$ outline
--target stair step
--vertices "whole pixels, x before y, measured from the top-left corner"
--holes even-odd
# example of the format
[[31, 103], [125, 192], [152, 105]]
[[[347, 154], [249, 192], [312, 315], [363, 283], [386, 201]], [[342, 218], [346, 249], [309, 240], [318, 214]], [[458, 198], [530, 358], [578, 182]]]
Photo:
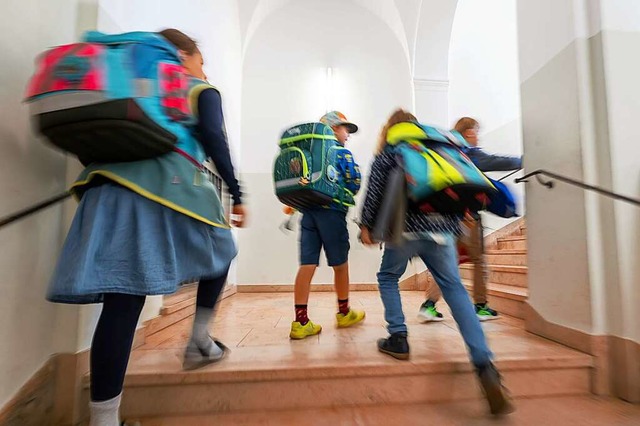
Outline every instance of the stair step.
[[160, 315], [164, 316], [169, 315], [176, 312], [188, 307], [195, 305], [196, 301], [196, 297], [194, 296], [176, 303], [169, 305], [165, 305], [161, 308]]
[[[527, 278], [528, 268], [527, 266], [505, 265], [500, 265], [488, 264], [488, 282], [517, 286], [527, 288]], [[474, 265], [468, 263], [460, 265], [460, 271], [462, 279], [472, 279], [474, 273], [473, 269]]]
[[[121, 412], [128, 418], [193, 415], [224, 412], [231, 413], [286, 410], [295, 407], [300, 410], [367, 405], [448, 402], [481, 398], [474, 373], [465, 355], [448, 361], [437, 362], [422, 358], [403, 363], [395, 360], [379, 362], [345, 362], [340, 365], [323, 366], [316, 358], [314, 363], [289, 363], [284, 356], [279, 368], [275, 365], [260, 366], [264, 348], [254, 348], [254, 362], [241, 370], [231, 371], [210, 367], [197, 372], [168, 371], [141, 373], [131, 372], [127, 376]], [[560, 395], [587, 395], [590, 389], [591, 356], [574, 353], [561, 355], [548, 355], [534, 360], [511, 356], [502, 356], [497, 363], [513, 396], [517, 398]], [[176, 354], [165, 354], [176, 359]]]
[[184, 301], [192, 298], [196, 296], [197, 292], [197, 283], [192, 283], [183, 285], [176, 293], [169, 295], [164, 296], [163, 301], [163, 307], [168, 307], [180, 303]]
[[[283, 410], [336, 409], [358, 406], [369, 407], [473, 400], [480, 405], [482, 397], [464, 345], [448, 307], [443, 302], [444, 322], [423, 324], [414, 315], [425, 294], [420, 291], [402, 292], [411, 344], [411, 361], [398, 361], [378, 352], [375, 345], [376, 339], [387, 335], [383, 315], [384, 309], [378, 292], [360, 292], [353, 300], [367, 310], [367, 319], [357, 327], [337, 329], [332, 326], [335, 320], [335, 296], [329, 293], [314, 294], [313, 319], [326, 326], [320, 335], [300, 341], [290, 341], [290, 295], [277, 293], [265, 295], [238, 294], [222, 302], [212, 328], [213, 334], [232, 349], [224, 361], [192, 372], [182, 372], [181, 365], [184, 348], [189, 339], [191, 325], [189, 319], [159, 334], [146, 345], [132, 353], [125, 381], [122, 415], [128, 419], [206, 416], [213, 414], [272, 413]], [[522, 322], [505, 314], [501, 320], [483, 323], [483, 329], [508, 387], [517, 398], [585, 395], [589, 393], [593, 363], [593, 357], [531, 334], [522, 329]], [[522, 303], [523, 290], [492, 286], [491, 292], [509, 293], [514, 302]], [[89, 398], [88, 377], [82, 393], [85, 408]]]
[[567, 424], [590, 425], [631, 425], [634, 418], [640, 418], [640, 406], [626, 403], [619, 400], [600, 398], [590, 396], [579, 396], [521, 399], [516, 401], [516, 411], [504, 419], [492, 420], [487, 413], [487, 407], [483, 400], [435, 404], [361, 406], [307, 410], [298, 410], [254, 413], [224, 413], [196, 416], [139, 419], [144, 426], [191, 426], [214, 425], [218, 426], [253, 425], [271, 426], [290, 425], [353, 425], [386, 426], [392, 422], [398, 425], [416, 425], [420, 424], [449, 425], [511, 424], [516, 425], [562, 425]]
[[[520, 319], [524, 319], [524, 309], [528, 294], [527, 290], [521, 287], [507, 285], [494, 283], [488, 283], [487, 288], [488, 302], [491, 308], [503, 314]], [[473, 298], [473, 284], [471, 280], [463, 280], [463, 283]]]
[[195, 314], [195, 302], [171, 313], [162, 315], [145, 322], [145, 335], [147, 338], [189, 317]]
[[487, 264], [492, 265], [527, 266], [527, 250], [486, 250], [485, 253], [485, 260]]
[[527, 240], [526, 236], [513, 236], [509, 237], [498, 238], [497, 243], [498, 249], [519, 250], [526, 250], [527, 246]]

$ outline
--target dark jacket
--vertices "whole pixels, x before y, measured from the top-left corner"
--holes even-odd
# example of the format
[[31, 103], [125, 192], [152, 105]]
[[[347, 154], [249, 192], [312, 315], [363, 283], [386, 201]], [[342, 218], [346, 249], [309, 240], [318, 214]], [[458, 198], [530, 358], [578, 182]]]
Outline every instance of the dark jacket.
[[504, 156], [489, 154], [485, 152], [479, 147], [470, 147], [463, 150], [466, 151], [465, 152], [476, 166], [479, 169], [484, 172], [499, 171], [507, 171], [516, 170], [522, 168], [522, 157]]

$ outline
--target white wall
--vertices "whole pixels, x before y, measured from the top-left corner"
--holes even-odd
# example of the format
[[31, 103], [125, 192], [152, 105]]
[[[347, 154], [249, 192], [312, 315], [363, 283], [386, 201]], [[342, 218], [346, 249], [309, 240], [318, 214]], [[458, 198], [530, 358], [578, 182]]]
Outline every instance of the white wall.
[[[33, 60], [38, 53], [53, 45], [72, 42], [76, 35], [76, 28], [82, 17], [78, 12], [82, 2], [77, 0], [55, 0], [44, 2], [36, 0], [9, 0], [0, 16], [0, 50], [5, 55], [0, 72], [0, 143], [2, 150], [0, 160], [0, 217], [61, 192], [65, 189], [65, 156], [47, 147], [31, 134], [27, 109], [22, 102], [27, 81], [33, 71]], [[63, 208], [58, 205], [0, 230], [0, 342], [0, 407], [4, 404], [49, 357], [57, 348], [54, 340], [54, 329], [59, 317], [56, 306], [45, 301], [46, 288], [62, 242]], [[68, 333], [75, 335], [75, 329], [71, 328]], [[73, 349], [75, 342], [71, 341], [68, 346]]]
[[[640, 4], [632, 0], [555, 2], [548, 0], [520, 0], [518, 4], [520, 49], [528, 54], [521, 57], [522, 94], [526, 163], [528, 167], [547, 169], [636, 198], [640, 196], [640, 164], [637, 140], [640, 134], [634, 121], [640, 108], [640, 85], [636, 77], [640, 69], [640, 60], [628, 54], [640, 48]], [[640, 214], [637, 208], [559, 183], [552, 192], [537, 185], [528, 186], [530, 302], [547, 320], [595, 334], [609, 334], [640, 341], [640, 326], [638, 320], [640, 297], [639, 281], [640, 273], [637, 258], [640, 230]], [[538, 31], [543, 23], [546, 31]]]
[[[416, 14], [417, 22], [413, 52], [412, 72], [414, 87], [415, 109], [416, 116], [423, 122], [443, 127], [449, 126], [449, 80], [450, 76], [449, 67], [450, 45], [453, 24], [456, 14], [458, 0], [422, 0]], [[407, 8], [410, 4], [402, 6]]]
[[[285, 235], [277, 228], [284, 219], [282, 207], [273, 194], [271, 170], [280, 134], [286, 127], [300, 122], [318, 120], [325, 111], [325, 69], [333, 66], [335, 94], [331, 107], [342, 111], [360, 126], [361, 131], [353, 136], [348, 146], [366, 173], [372, 158], [376, 137], [383, 123], [395, 107], [410, 108], [412, 101], [410, 68], [403, 46], [394, 33], [378, 16], [350, 1], [328, 0], [320, 2], [291, 2], [268, 17], [256, 31], [245, 51], [243, 75], [242, 122], [242, 171], [248, 194], [247, 200], [253, 217], [249, 228], [240, 233], [240, 251], [238, 267], [238, 284], [292, 283], [297, 267], [297, 234]], [[380, 252], [364, 249], [357, 241], [355, 224], [350, 223], [351, 241], [351, 268], [352, 282], [375, 282], [375, 274], [379, 265]], [[332, 273], [323, 267], [316, 276], [316, 282], [332, 283]]]
[[[628, 53], [640, 50], [640, 3], [630, 0], [601, 1], [602, 13], [604, 60], [604, 68], [606, 76], [608, 115], [610, 138], [612, 182], [614, 191], [640, 199], [640, 146], [637, 142], [640, 138], [640, 130], [635, 123], [640, 107], [640, 83], [637, 77], [640, 72], [640, 58]], [[618, 263], [618, 274], [620, 290], [620, 320], [611, 330], [617, 335], [640, 342], [640, 268], [637, 255], [640, 251], [640, 208], [617, 202], [615, 206], [615, 213]]]
[[[481, 124], [481, 145], [488, 152], [509, 155], [522, 155], [522, 136], [516, 14], [516, 0], [459, 0], [452, 29], [449, 56], [449, 126], [453, 126], [458, 119], [464, 116], [476, 118]], [[517, 199], [520, 214], [524, 216], [524, 185], [515, 185], [511, 177], [507, 182]], [[488, 232], [506, 225], [509, 221], [490, 214], [486, 214], [483, 219]], [[492, 173], [492, 177], [502, 177], [506, 172]]]

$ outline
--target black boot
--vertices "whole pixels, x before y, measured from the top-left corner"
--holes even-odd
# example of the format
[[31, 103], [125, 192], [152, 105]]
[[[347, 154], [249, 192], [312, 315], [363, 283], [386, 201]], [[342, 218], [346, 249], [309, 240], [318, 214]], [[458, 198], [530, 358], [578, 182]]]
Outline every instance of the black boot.
[[500, 374], [492, 363], [490, 363], [485, 366], [477, 368], [476, 372], [480, 381], [484, 393], [490, 407], [491, 414], [496, 415], [505, 415], [515, 411], [515, 409], [511, 402], [507, 389], [502, 384]]
[[387, 354], [397, 359], [404, 360], [409, 360], [409, 347], [407, 339], [407, 334], [404, 332], [392, 333], [388, 338], [384, 339], [384, 338], [378, 340], [377, 345], [380, 352]]

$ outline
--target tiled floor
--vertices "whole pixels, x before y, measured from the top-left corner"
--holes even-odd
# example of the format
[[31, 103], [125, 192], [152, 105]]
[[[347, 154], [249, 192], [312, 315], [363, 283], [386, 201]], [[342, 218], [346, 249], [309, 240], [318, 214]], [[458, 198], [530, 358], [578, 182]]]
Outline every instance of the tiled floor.
[[[312, 293], [309, 305], [310, 318], [324, 327], [322, 334], [299, 341], [291, 341], [288, 336], [293, 314], [292, 295], [287, 293], [237, 294], [222, 301], [211, 329], [212, 334], [232, 349], [228, 358], [219, 364], [207, 368], [219, 371], [235, 371], [255, 368], [258, 360], [261, 367], [275, 369], [304, 367], [306, 362], [313, 362], [314, 366], [338, 364], [343, 367], [345, 363], [390, 365], [399, 362], [377, 352], [375, 341], [387, 335], [383, 313], [383, 307], [377, 292], [352, 292], [351, 297], [352, 306], [366, 311], [368, 318], [360, 325], [347, 329], [335, 329], [336, 296], [332, 293]], [[444, 303], [440, 308], [445, 316], [445, 322], [421, 324], [415, 316], [423, 298], [422, 292], [403, 292], [402, 296], [410, 337], [412, 362], [428, 360], [439, 361], [464, 361], [468, 359], [464, 345], [450, 313]], [[497, 359], [537, 359], [552, 356], [556, 359], [581, 357], [576, 351], [524, 332], [522, 321], [509, 317], [482, 324]], [[130, 373], [148, 373], [158, 368], [165, 372], [180, 370], [182, 351], [190, 335], [192, 318], [189, 318], [147, 339], [145, 345], [133, 352]]]

